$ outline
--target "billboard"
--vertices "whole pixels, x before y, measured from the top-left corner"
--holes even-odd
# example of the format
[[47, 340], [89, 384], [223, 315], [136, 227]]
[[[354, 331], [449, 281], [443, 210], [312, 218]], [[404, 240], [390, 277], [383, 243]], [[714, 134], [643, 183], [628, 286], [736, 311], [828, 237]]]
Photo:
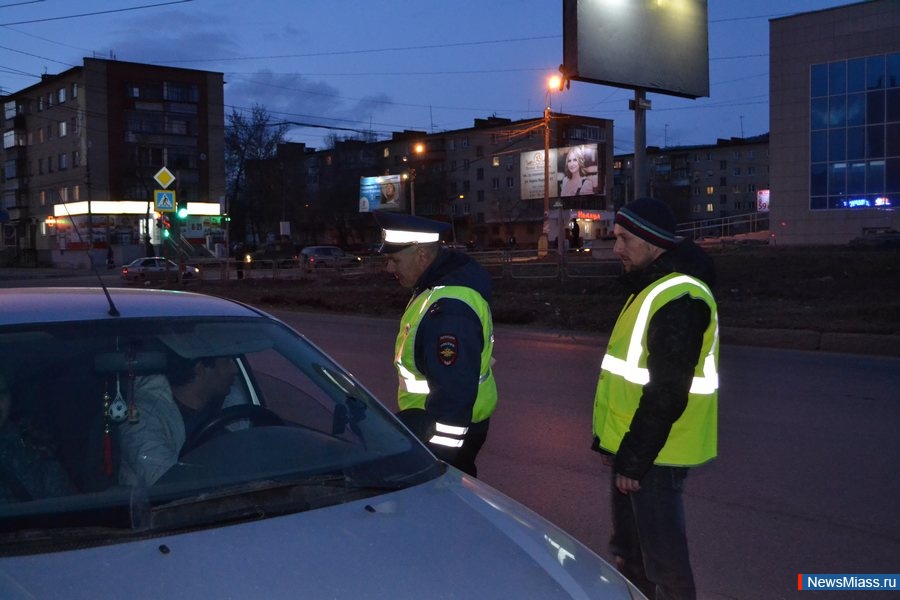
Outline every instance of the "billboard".
[[[606, 179], [603, 172], [604, 158], [600, 154], [598, 144], [594, 143], [548, 149], [550, 179], [549, 198], [601, 195], [606, 195], [605, 185]], [[544, 150], [533, 150], [520, 154], [520, 187], [522, 200], [542, 199], [544, 194]]]
[[404, 208], [404, 185], [400, 175], [383, 175], [385, 176], [360, 177], [360, 189], [359, 212], [363, 213], [378, 210], [400, 210]]
[[563, 0], [563, 74], [570, 79], [692, 98], [709, 96], [709, 70], [707, 0], [683, 0], [664, 2], [657, 0], [628, 0], [617, 2], [602, 2], [594, 0]]

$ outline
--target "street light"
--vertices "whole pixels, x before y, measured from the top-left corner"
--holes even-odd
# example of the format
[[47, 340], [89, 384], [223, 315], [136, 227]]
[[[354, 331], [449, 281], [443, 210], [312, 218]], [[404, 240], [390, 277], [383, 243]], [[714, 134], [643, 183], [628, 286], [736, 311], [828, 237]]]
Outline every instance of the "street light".
[[[554, 88], [560, 89], [562, 79], [556, 75], [552, 75], [547, 81], [545, 108], [543, 116], [544, 136], [544, 179], [543, 202], [543, 220], [542, 233], [538, 245], [538, 252], [539, 256], [546, 256], [548, 246], [549, 224], [549, 191], [550, 187], [549, 160], [550, 130], [550, 93]], [[560, 233], [562, 232], [558, 232], [558, 241]]]
[[[410, 184], [410, 214], [415, 215], [416, 206], [415, 203], [415, 186], [416, 170], [414, 166], [409, 172]], [[425, 151], [425, 144], [421, 142], [417, 142], [413, 147], [413, 154], [420, 157]]]

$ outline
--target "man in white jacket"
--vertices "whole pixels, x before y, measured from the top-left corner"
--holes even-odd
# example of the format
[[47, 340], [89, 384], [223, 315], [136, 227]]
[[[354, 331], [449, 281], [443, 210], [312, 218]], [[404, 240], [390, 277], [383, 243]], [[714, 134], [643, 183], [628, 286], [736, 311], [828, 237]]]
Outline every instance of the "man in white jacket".
[[178, 461], [179, 454], [186, 440], [195, 429], [207, 422], [222, 406], [223, 400], [230, 391], [237, 369], [234, 359], [224, 357], [185, 361], [171, 361], [167, 376], [161, 374], [138, 377], [135, 381], [135, 403], [139, 411], [137, 422], [126, 421], [119, 426], [121, 455], [119, 482], [124, 485], [152, 485]]

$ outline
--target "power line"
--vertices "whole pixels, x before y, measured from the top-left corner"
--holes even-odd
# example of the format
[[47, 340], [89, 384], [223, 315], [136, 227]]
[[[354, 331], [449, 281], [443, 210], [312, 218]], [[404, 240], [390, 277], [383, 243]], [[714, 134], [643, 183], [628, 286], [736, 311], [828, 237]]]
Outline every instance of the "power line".
[[0, 26], [10, 26], [45, 22], [108, 14], [125, 12], [149, 8], [154, 8], [184, 3], [193, 2], [193, 0], [173, 0], [169, 2], [125, 8], [108, 10], [54, 17], [48, 17], [23, 21], [4, 23], [0, 23]]

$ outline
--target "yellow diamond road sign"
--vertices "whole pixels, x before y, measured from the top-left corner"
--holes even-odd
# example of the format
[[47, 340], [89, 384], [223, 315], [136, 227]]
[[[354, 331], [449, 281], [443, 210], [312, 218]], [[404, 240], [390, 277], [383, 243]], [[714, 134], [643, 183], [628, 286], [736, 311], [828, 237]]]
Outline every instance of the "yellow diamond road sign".
[[155, 181], [163, 188], [168, 188], [175, 179], [175, 177], [164, 165], [154, 176]]

